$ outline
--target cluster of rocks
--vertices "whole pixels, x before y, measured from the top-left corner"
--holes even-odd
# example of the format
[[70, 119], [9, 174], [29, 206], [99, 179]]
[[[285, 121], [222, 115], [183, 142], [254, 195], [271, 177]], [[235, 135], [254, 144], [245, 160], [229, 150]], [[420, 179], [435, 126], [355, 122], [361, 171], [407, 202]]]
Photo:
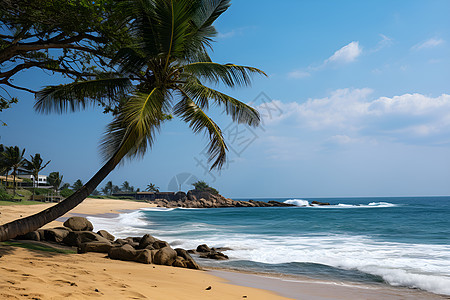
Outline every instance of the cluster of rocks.
[[232, 250], [229, 248], [223, 247], [219, 248], [209, 247], [205, 244], [203, 244], [198, 246], [195, 250], [188, 250], [188, 253], [199, 255], [200, 258], [204, 258], [220, 260], [227, 260], [228, 256], [219, 251], [221, 251]]
[[330, 203], [326, 202], [312, 201], [311, 204], [311, 206], [316, 205], [322, 206], [331, 205]]
[[156, 199], [148, 202], [156, 204], [158, 207], [175, 208], [179, 207], [186, 208], [211, 208], [234, 207], [283, 207], [294, 206], [296, 205], [273, 201], [266, 202], [250, 200], [248, 201], [238, 201], [226, 198], [219, 194], [213, 194], [209, 192], [193, 190], [189, 190], [187, 194], [183, 192], [177, 192], [173, 200], [163, 199]]
[[176, 249], [172, 249], [168, 243], [155, 238], [148, 234], [141, 237], [129, 237], [125, 239], [117, 239], [105, 230], [101, 230], [95, 233], [91, 222], [85, 218], [81, 217], [72, 217], [64, 222], [63, 227], [58, 227], [50, 229], [40, 229], [15, 238], [18, 239], [55, 242], [67, 246], [77, 247], [78, 253], [94, 252], [107, 253], [109, 258], [114, 259], [138, 262], [148, 264], [166, 265], [194, 269], [201, 269], [186, 250], [180, 248]]

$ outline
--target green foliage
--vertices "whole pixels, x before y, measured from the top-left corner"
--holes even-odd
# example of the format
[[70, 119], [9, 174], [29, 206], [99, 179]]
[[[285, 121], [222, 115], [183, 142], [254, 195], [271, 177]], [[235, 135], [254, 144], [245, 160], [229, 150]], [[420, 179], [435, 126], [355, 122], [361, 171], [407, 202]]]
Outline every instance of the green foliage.
[[60, 192], [60, 195], [65, 198], [66, 198], [72, 195], [74, 192], [73, 190], [66, 188], [64, 190], [63, 188]]
[[2, 185], [0, 185], [0, 200], [8, 200], [13, 199], [13, 196], [7, 192], [5, 187]]
[[153, 183], [149, 183], [147, 186], [146, 191], [151, 192], [159, 192], [159, 187], [158, 187], [154, 184]]
[[215, 188], [211, 187], [204, 181], [198, 181], [192, 184], [193, 185], [195, 190], [201, 192], [208, 192], [215, 195], [218, 195], [219, 193]]
[[51, 172], [47, 178], [47, 182], [52, 186], [55, 191], [57, 191], [62, 183], [63, 175], [60, 175], [59, 172]]
[[50, 191], [49, 189], [43, 188], [36, 188], [35, 190], [35, 194], [38, 195], [48, 195]]
[[83, 186], [83, 184], [81, 180], [79, 179], [77, 180], [76, 180], [72, 186], [72, 188], [75, 192], [76, 191], [82, 188]]

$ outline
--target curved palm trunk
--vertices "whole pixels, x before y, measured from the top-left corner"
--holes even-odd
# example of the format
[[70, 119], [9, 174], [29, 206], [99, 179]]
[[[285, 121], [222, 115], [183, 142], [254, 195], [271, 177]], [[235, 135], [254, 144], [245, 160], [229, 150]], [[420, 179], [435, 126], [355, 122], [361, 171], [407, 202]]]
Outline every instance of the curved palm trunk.
[[68, 198], [57, 204], [45, 210], [33, 215], [20, 219], [16, 220], [0, 226], [0, 241], [5, 241], [20, 235], [36, 230], [46, 224], [60, 217], [75, 207], [91, 194], [92, 192], [116, 166], [120, 160], [112, 158], [80, 189]]

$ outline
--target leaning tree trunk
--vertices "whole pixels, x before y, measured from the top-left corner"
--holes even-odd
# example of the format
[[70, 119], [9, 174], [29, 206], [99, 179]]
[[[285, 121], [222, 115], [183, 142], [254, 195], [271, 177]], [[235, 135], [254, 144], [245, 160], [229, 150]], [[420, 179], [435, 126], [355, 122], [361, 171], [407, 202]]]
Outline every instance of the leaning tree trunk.
[[8, 223], [0, 226], [0, 241], [5, 241], [20, 235], [36, 230], [46, 224], [60, 217], [75, 207], [88, 197], [92, 192], [116, 166], [120, 160], [112, 158], [80, 189], [63, 201], [51, 207], [36, 214], [20, 219]]

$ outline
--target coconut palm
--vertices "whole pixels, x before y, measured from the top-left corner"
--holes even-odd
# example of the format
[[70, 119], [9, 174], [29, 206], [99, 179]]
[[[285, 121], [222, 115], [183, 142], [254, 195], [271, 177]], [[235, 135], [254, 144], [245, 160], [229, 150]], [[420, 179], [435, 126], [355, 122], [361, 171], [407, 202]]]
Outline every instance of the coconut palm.
[[20, 150], [21, 149], [17, 146], [11, 146], [4, 148], [2, 155], [4, 160], [5, 166], [11, 170], [12, 170], [13, 180], [13, 195], [16, 195], [16, 176], [19, 168], [23, 167], [26, 163], [26, 159], [24, 158], [25, 150], [26, 149]]
[[59, 172], [51, 172], [47, 178], [47, 182], [52, 186], [55, 192], [56, 193], [60, 187], [61, 183], [62, 183], [63, 175], [60, 175]]
[[33, 156], [30, 155], [31, 159], [32, 160], [26, 160], [25, 168], [29, 171], [30, 171], [33, 176], [34, 181], [33, 186], [33, 193], [32, 198], [34, 201], [35, 192], [35, 188], [37, 187], [38, 189], [39, 185], [39, 181], [38, 178], [40, 171], [42, 171], [51, 161], [46, 162], [43, 166], [43, 160], [38, 152]]
[[249, 85], [253, 74], [265, 74], [256, 68], [229, 64], [213, 63], [207, 52], [216, 33], [213, 23], [229, 6], [229, 0], [130, 0], [125, 2], [123, 14], [130, 17], [128, 22], [135, 40], [134, 44], [120, 50], [114, 61], [120, 74], [102, 74], [90, 81], [81, 81], [69, 84], [45, 88], [39, 95], [35, 108], [40, 113], [62, 113], [84, 109], [92, 105], [105, 104], [115, 107], [114, 118], [108, 126], [102, 141], [101, 149], [105, 160], [103, 167], [78, 191], [60, 203], [38, 214], [0, 226], [0, 240], [4, 240], [36, 229], [57, 218], [81, 203], [124, 158], [142, 157], [153, 143], [156, 133], [169, 114], [176, 116], [189, 125], [195, 133], [206, 131], [209, 137], [209, 146], [208, 151], [211, 168], [221, 168], [225, 161], [227, 148], [221, 129], [206, 113], [211, 104], [220, 107], [237, 122], [255, 126], [259, 125], [259, 115], [256, 110], [240, 101], [203, 84], [206, 83], [221, 83], [230, 87]]
[[153, 183], [149, 183], [147, 186], [146, 191], [151, 192], [159, 192], [159, 187], [158, 187], [154, 184]]

